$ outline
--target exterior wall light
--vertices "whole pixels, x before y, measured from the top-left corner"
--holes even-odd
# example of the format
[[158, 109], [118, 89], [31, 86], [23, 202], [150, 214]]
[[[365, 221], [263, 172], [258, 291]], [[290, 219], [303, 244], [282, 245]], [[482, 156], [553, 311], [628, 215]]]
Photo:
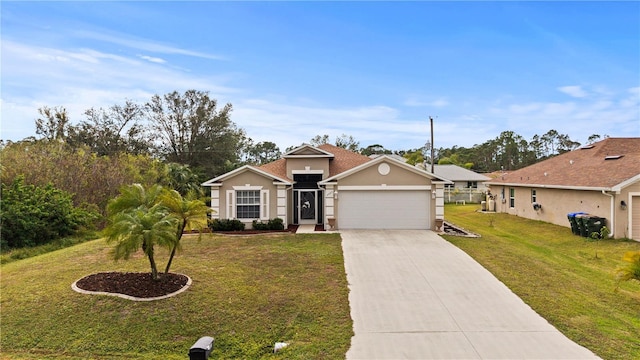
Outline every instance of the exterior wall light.
[[622, 210], [626, 210], [627, 206], [626, 202], [623, 199], [620, 204]]

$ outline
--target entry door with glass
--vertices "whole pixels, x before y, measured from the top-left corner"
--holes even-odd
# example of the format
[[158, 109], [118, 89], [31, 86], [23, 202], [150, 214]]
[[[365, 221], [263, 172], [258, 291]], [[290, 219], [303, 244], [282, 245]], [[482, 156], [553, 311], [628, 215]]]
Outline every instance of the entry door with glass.
[[299, 194], [298, 199], [299, 202], [298, 207], [299, 214], [298, 218], [300, 224], [317, 224], [317, 200], [316, 202], [317, 190], [299, 190]]

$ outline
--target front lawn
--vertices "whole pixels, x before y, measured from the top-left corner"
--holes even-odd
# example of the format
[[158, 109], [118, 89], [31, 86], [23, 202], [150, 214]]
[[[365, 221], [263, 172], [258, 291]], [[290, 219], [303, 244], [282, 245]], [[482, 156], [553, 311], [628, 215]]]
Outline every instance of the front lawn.
[[503, 282], [537, 312], [571, 339], [588, 348], [604, 359], [640, 359], [640, 283], [631, 281], [620, 284], [620, 288], [616, 290], [615, 269], [623, 264], [622, 257], [625, 251], [640, 251], [640, 243], [633, 241], [613, 240], [609, 239], [596, 241], [573, 235], [570, 228], [504, 214], [478, 213], [479, 205], [453, 205], [446, 205], [445, 214], [447, 220], [470, 231], [481, 234], [481, 238], [444, 237], [474, 258]]
[[[185, 359], [191, 346], [200, 336], [212, 336], [216, 339], [211, 359], [333, 359], [344, 358], [353, 334], [340, 238], [338, 234], [225, 236], [207, 234], [199, 241], [196, 236], [187, 236], [182, 240], [183, 250], [174, 260], [171, 271], [191, 276], [193, 284], [186, 292], [165, 300], [149, 302], [136, 302], [114, 297], [79, 294], [71, 290], [71, 283], [91, 273], [107, 271], [149, 272], [148, 260], [139, 254], [133, 259], [114, 263], [109, 256], [109, 247], [101, 240], [95, 240], [65, 249], [3, 265], [0, 295], [2, 332], [0, 342], [3, 359], [31, 359], [36, 358], [59, 359], [82, 358], [103, 359]], [[290, 346], [273, 355], [274, 342], [288, 342]], [[158, 261], [166, 260], [166, 252], [158, 251]]]

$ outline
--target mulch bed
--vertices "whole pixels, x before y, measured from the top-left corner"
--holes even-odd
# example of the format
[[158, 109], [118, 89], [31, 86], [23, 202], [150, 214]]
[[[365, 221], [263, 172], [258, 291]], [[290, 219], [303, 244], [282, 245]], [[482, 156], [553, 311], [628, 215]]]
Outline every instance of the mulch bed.
[[114, 293], [122, 294], [140, 298], [152, 298], [167, 295], [176, 292], [188, 284], [188, 277], [184, 275], [171, 273], [165, 274], [161, 274], [159, 280], [155, 281], [151, 278], [151, 273], [133, 273], [111, 272], [106, 272], [89, 275], [77, 281], [76, 286], [83, 290], [90, 291]]

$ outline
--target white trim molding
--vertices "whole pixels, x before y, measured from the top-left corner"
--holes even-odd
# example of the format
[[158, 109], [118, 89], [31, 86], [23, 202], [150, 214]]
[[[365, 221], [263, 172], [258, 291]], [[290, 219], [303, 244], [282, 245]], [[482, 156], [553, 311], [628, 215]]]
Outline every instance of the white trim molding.
[[354, 185], [347, 185], [337, 186], [338, 191], [360, 191], [383, 190], [387, 190], [391, 191], [396, 190], [416, 190], [427, 191], [433, 188], [429, 185], [389, 185], [383, 184], [381, 185], [368, 185], [364, 186]]
[[262, 190], [263, 188], [263, 186], [252, 186], [248, 184], [247, 184], [243, 186], [233, 186], [232, 188], [237, 191], [240, 190]]
[[292, 174], [324, 174], [324, 170], [320, 169], [316, 170], [306, 169], [304, 170], [292, 170]]

